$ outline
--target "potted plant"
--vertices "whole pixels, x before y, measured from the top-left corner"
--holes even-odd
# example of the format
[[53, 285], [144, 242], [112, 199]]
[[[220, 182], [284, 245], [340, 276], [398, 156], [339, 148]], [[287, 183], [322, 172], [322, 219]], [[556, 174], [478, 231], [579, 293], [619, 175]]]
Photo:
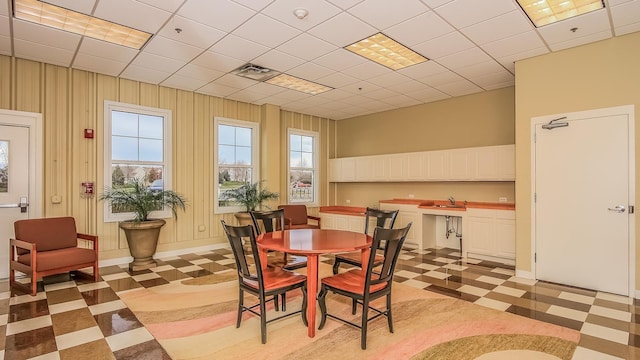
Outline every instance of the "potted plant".
[[177, 218], [177, 209], [185, 210], [186, 200], [181, 194], [170, 190], [157, 189], [148, 185], [141, 179], [137, 178], [117, 187], [106, 187], [104, 193], [98, 198], [108, 202], [112, 208], [124, 212], [134, 212], [134, 219], [120, 222], [119, 226], [125, 233], [130, 252], [134, 259], [129, 265], [130, 270], [135, 271], [151, 268], [157, 266], [153, 256], [156, 251], [160, 229], [167, 221], [160, 219], [149, 219], [150, 212], [170, 208], [175, 218]]
[[244, 212], [236, 213], [235, 215], [241, 225], [252, 224], [249, 211], [261, 210], [263, 207], [268, 209], [269, 207], [265, 205], [265, 202], [278, 199], [280, 195], [276, 192], [272, 192], [260, 186], [262, 182], [247, 183], [238, 187], [224, 191], [221, 196], [221, 200], [225, 200], [232, 204], [240, 205], [244, 208]]

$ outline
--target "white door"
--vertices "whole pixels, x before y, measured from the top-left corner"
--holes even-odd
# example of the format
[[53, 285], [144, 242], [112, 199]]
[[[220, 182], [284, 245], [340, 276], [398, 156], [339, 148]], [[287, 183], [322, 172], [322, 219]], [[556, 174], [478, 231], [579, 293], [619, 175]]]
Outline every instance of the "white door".
[[536, 279], [625, 295], [629, 295], [630, 271], [630, 217], [628, 213], [629, 205], [633, 203], [630, 196], [630, 123], [628, 115], [587, 116], [584, 112], [581, 116], [569, 117], [556, 122], [565, 122], [569, 126], [544, 129], [540, 123], [535, 125], [535, 174], [534, 193]]
[[35, 152], [40, 147], [33, 143], [37, 141], [37, 135], [40, 131], [37, 122], [41, 115], [35, 114], [0, 110], [0, 247], [0, 278], [8, 278], [9, 246], [9, 239], [14, 237], [13, 223], [17, 220], [39, 216], [39, 201], [36, 188], [41, 184], [35, 180], [36, 161], [40, 161], [39, 157]]

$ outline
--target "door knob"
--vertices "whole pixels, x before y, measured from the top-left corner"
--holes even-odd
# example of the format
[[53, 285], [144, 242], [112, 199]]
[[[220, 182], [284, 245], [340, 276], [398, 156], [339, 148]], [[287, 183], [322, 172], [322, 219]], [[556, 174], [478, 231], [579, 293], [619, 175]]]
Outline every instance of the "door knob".
[[609, 211], [613, 211], [618, 213], [622, 213], [625, 212], [625, 206], [621, 205], [618, 205], [613, 208], [608, 208]]

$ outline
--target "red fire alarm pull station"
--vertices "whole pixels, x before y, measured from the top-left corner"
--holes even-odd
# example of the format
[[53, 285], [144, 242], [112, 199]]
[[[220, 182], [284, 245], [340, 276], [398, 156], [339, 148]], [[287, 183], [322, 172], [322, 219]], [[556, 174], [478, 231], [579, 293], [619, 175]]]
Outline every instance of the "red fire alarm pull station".
[[91, 139], [95, 138], [94, 137], [94, 130], [92, 129], [84, 129], [84, 138]]

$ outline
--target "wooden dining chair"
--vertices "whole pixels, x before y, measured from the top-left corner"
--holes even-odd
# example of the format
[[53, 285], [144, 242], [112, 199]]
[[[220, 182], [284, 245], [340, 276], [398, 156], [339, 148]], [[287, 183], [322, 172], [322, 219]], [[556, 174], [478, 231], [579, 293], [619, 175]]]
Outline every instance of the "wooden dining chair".
[[[277, 230], [288, 229], [288, 227], [285, 223], [284, 209], [276, 209], [278, 210], [262, 211], [251, 211], [250, 214], [256, 231], [256, 235], [260, 235], [263, 231], [268, 232], [272, 232]], [[306, 267], [307, 263], [306, 257], [302, 256], [295, 256], [284, 253], [283, 257], [283, 261], [281, 264], [273, 263], [274, 266], [278, 265], [288, 270], [293, 270]]]
[[[390, 229], [394, 226], [399, 210], [382, 210], [370, 208], [366, 208], [365, 215], [365, 226], [364, 231], [367, 235], [369, 232], [369, 227], [371, 219], [375, 219], [376, 227], [386, 228]], [[335, 255], [333, 267], [333, 275], [338, 274], [340, 265], [342, 262], [353, 266], [362, 267], [361, 262], [361, 252], [349, 252]], [[376, 252], [376, 255], [374, 263], [374, 268], [382, 264], [384, 257]], [[384, 248], [384, 243], [380, 245]]]
[[[224, 220], [220, 220], [230, 243], [235, 259], [239, 283], [239, 301], [236, 328], [240, 328], [243, 312], [247, 311], [260, 317], [261, 331], [261, 342], [265, 345], [267, 338], [266, 325], [271, 322], [300, 313], [305, 326], [307, 325], [306, 312], [307, 305], [306, 276], [277, 267], [270, 267], [263, 271], [261, 264], [256, 239], [251, 225], [241, 226], [235, 226], [227, 225]], [[277, 296], [295, 289], [301, 289], [303, 297], [301, 310], [296, 311], [267, 320], [266, 303], [272, 300], [277, 301]], [[244, 291], [258, 297], [258, 303], [251, 306], [244, 305]], [[246, 251], [243, 241], [248, 242], [250, 251]], [[250, 255], [253, 259], [254, 265], [250, 263]], [[259, 306], [259, 313], [255, 310]], [[278, 305], [274, 303], [276, 310]]]
[[[324, 328], [327, 316], [361, 329], [361, 349], [366, 349], [367, 326], [368, 322], [381, 316], [387, 316], [389, 331], [393, 333], [391, 294], [393, 275], [401, 249], [411, 226], [410, 222], [405, 228], [397, 229], [385, 229], [377, 227], [374, 232], [368, 264], [365, 272], [361, 269], [355, 269], [322, 279], [321, 290], [318, 297], [322, 318], [318, 329]], [[358, 324], [328, 313], [326, 305], [326, 296], [329, 291], [352, 299], [352, 314], [356, 313], [357, 305], [362, 304], [361, 324]], [[382, 241], [386, 242], [384, 249], [384, 259], [379, 272], [373, 272], [376, 253], [373, 249], [377, 249]], [[370, 302], [386, 295], [386, 310], [381, 310], [370, 306]], [[375, 315], [369, 318], [369, 310], [373, 311]]]

